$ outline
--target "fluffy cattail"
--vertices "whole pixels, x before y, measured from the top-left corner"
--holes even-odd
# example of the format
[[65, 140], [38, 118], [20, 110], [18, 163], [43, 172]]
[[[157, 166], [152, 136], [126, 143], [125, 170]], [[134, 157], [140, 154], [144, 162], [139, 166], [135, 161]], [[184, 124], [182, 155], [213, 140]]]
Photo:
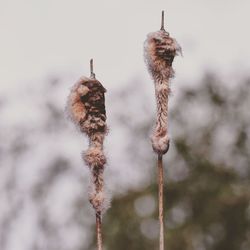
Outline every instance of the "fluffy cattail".
[[81, 77], [73, 87], [68, 98], [67, 108], [69, 116], [82, 133], [86, 134], [89, 140], [89, 147], [87, 151], [83, 153], [83, 159], [90, 170], [91, 174], [91, 186], [89, 194], [89, 200], [96, 212], [97, 236], [98, 250], [102, 249], [101, 228], [101, 215], [107, 206], [105, 200], [103, 175], [106, 158], [103, 151], [103, 144], [104, 138], [107, 132], [105, 102], [105, 98], [104, 94], [106, 91], [102, 85], [95, 77], [93, 70], [93, 62], [91, 59], [91, 77]]
[[164, 218], [163, 197], [164, 173], [163, 169], [162, 156], [168, 151], [169, 147], [168, 122], [168, 100], [170, 92], [170, 79], [174, 76], [174, 72], [172, 65], [175, 56], [181, 53], [181, 49], [175, 39], [170, 37], [169, 33], [164, 28], [164, 12], [162, 12], [162, 21], [161, 30], [159, 31], [148, 34], [147, 38], [145, 42], [144, 51], [145, 60], [149, 71], [154, 81], [157, 106], [157, 116], [156, 123], [151, 139], [153, 149], [158, 155], [158, 183], [159, 221], [160, 225], [159, 244], [159, 249], [164, 250]]
[[147, 38], [145, 42], [144, 51], [145, 61], [147, 65], [149, 71], [154, 81], [155, 87], [155, 91], [157, 106], [157, 114], [156, 125], [153, 133], [151, 137], [152, 145], [153, 148], [156, 153], [161, 155], [165, 154], [168, 150], [169, 146], [168, 125], [168, 99], [170, 92], [170, 80], [174, 75], [174, 71], [172, 67], [172, 63], [175, 56], [181, 53], [181, 49], [175, 39], [170, 37], [168, 32], [165, 31], [163, 24], [164, 19], [162, 17], [162, 25], [161, 30], [148, 34]]

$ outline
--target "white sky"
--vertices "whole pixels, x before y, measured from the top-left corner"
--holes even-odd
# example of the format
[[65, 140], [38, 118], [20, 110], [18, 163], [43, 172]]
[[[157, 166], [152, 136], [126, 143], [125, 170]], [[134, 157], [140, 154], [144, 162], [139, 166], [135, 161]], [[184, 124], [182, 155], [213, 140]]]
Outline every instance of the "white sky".
[[0, 90], [8, 90], [22, 86], [25, 82], [38, 79], [55, 74], [72, 74], [77, 79], [81, 74], [89, 75], [89, 59], [93, 57], [95, 61], [95, 71], [98, 77], [108, 89], [119, 86], [137, 76], [148, 79], [148, 75], [143, 60], [143, 43], [147, 33], [160, 29], [160, 22], [161, 10], [166, 10], [166, 26], [171, 35], [175, 37], [183, 48], [184, 57], [176, 59], [175, 64], [177, 82], [190, 81], [200, 76], [204, 69], [213, 69], [223, 74], [235, 73], [239, 74], [247, 72], [250, 65], [250, 48], [249, 22], [250, 0], [191, 0], [187, 1], [175, 0], [156, 1], [142, 0], [133, 1], [107, 0], [103, 1], [69, 0], [0, 0]]

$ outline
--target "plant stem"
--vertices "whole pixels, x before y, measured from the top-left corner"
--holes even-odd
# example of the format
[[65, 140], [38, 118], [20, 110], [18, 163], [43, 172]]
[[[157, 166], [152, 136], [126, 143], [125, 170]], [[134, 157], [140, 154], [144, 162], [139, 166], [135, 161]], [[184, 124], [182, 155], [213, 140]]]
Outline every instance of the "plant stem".
[[164, 11], [162, 11], [162, 15], [161, 24], [161, 30], [165, 30], [164, 27]]
[[90, 62], [90, 78], [95, 79], [95, 74], [93, 70], [93, 59], [91, 59]]
[[159, 244], [159, 248], [160, 250], [164, 250], [164, 218], [163, 201], [163, 189], [164, 183], [163, 179], [164, 177], [163, 168], [162, 155], [158, 154], [158, 193], [159, 211], [159, 217], [160, 229]]
[[101, 250], [103, 249], [102, 242], [102, 238], [101, 223], [102, 225], [101, 218], [101, 212], [96, 212], [96, 229], [97, 245], [97, 250]]

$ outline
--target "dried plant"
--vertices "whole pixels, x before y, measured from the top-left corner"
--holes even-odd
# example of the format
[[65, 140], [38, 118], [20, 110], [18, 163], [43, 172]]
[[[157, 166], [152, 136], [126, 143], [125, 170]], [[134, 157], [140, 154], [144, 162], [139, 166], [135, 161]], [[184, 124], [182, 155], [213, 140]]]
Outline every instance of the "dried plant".
[[161, 28], [159, 31], [148, 34], [147, 38], [145, 42], [144, 51], [145, 60], [149, 71], [154, 81], [155, 89], [155, 93], [157, 105], [157, 116], [156, 123], [151, 139], [153, 149], [158, 155], [158, 174], [159, 196], [159, 210], [160, 232], [160, 250], [164, 250], [164, 239], [163, 194], [163, 171], [162, 156], [168, 151], [169, 147], [168, 122], [168, 100], [170, 92], [170, 80], [174, 75], [174, 71], [172, 67], [172, 63], [176, 55], [181, 54], [181, 49], [176, 40], [170, 37], [169, 33], [164, 29], [164, 13], [162, 10], [162, 19]]
[[102, 215], [107, 207], [107, 203], [104, 192], [104, 184], [103, 175], [106, 158], [103, 151], [103, 144], [104, 138], [107, 132], [105, 102], [105, 98], [104, 94], [106, 91], [100, 82], [95, 78], [95, 74], [93, 72], [93, 60], [91, 60], [91, 74], [90, 78], [85, 77], [81, 77], [73, 87], [68, 98], [67, 107], [69, 116], [82, 133], [86, 134], [89, 140], [89, 147], [87, 151], [83, 153], [83, 159], [89, 168], [91, 173], [91, 186], [89, 194], [89, 200], [96, 212], [96, 222], [97, 246], [98, 250], [102, 250], [102, 233], [101, 231]]

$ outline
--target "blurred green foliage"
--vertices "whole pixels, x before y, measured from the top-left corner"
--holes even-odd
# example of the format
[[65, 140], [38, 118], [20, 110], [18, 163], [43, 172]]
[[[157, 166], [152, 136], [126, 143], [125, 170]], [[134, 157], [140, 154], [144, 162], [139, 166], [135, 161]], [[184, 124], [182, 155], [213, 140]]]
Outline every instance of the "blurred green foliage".
[[[165, 204], [166, 250], [250, 250], [250, 111], [250, 79], [237, 80], [235, 84], [227, 82], [211, 74], [207, 74], [200, 83], [185, 89], [179, 89], [170, 100], [170, 117], [169, 121], [171, 142], [170, 150], [164, 158], [165, 174]], [[75, 129], [68, 126], [64, 112], [65, 99], [62, 90], [68, 93], [68, 81], [57, 78], [21, 91], [11, 92], [6, 100], [0, 103], [0, 111], [2, 119], [0, 133], [1, 142], [0, 149], [1, 181], [0, 246], [1, 250], [23, 249], [28, 250], [84, 250], [96, 249], [94, 215], [88, 200], [87, 190], [89, 174], [81, 160], [80, 151], [86, 149], [87, 140], [75, 133]], [[158, 249], [158, 213], [157, 209], [156, 156], [152, 152], [149, 137], [155, 119], [153, 97], [152, 91], [139, 78], [122, 90], [107, 96], [108, 122], [111, 130], [107, 140], [108, 161], [105, 181], [113, 190], [113, 196], [111, 207], [103, 217], [103, 228], [105, 249], [154, 250]]]

